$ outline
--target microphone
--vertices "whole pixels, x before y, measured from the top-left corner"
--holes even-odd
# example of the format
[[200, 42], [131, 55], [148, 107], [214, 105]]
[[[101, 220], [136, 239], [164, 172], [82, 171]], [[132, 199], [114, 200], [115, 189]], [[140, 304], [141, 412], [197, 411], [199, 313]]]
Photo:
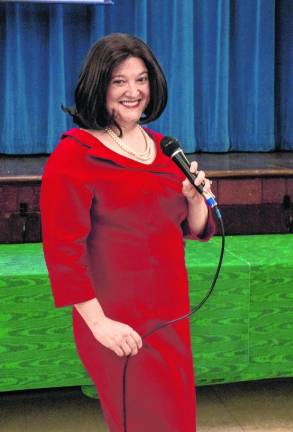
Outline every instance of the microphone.
[[190, 172], [190, 167], [191, 165], [189, 161], [180, 146], [179, 141], [173, 138], [165, 136], [161, 141], [160, 145], [161, 149], [166, 156], [170, 157], [181, 170], [196, 189], [199, 193], [203, 195], [209, 207], [213, 208], [217, 206], [217, 203], [214, 196], [211, 193], [204, 191], [204, 183], [202, 183], [198, 186], [194, 185], [194, 181], [199, 173], [194, 174]]

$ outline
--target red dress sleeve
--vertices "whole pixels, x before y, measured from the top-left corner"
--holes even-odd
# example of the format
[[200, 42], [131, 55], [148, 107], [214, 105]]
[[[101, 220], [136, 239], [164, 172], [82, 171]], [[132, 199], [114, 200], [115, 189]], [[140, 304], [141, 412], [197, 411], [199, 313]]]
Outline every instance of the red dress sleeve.
[[51, 155], [47, 163], [42, 180], [40, 206], [41, 210], [43, 245], [45, 259], [49, 274], [54, 300], [56, 307], [67, 306], [89, 300], [96, 297], [88, 271], [86, 242], [91, 228], [90, 211], [93, 197], [93, 193], [82, 177], [74, 167], [64, 169], [67, 163], [70, 167], [70, 161], [63, 158], [57, 151], [58, 156]]

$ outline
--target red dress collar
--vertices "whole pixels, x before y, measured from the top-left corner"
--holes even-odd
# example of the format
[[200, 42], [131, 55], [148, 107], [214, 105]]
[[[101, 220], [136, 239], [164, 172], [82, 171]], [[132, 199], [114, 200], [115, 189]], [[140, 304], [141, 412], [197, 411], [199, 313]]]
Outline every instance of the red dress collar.
[[107, 147], [97, 138], [87, 131], [77, 128], [73, 128], [62, 135], [62, 139], [67, 138], [71, 138], [76, 141], [81, 145], [87, 148], [87, 153], [95, 157], [110, 160], [118, 165], [133, 168], [150, 171], [158, 171], [156, 170], [170, 164], [170, 159], [164, 155], [160, 147], [160, 143], [163, 137], [163, 135], [147, 128], [143, 128], [151, 137], [154, 141], [156, 145], [156, 156], [154, 160], [151, 164], [145, 164], [122, 155]]

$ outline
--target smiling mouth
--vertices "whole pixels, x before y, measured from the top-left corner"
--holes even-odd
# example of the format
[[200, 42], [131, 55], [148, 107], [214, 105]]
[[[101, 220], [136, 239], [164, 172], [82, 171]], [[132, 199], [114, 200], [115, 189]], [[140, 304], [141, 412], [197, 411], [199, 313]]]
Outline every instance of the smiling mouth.
[[123, 106], [130, 108], [132, 108], [136, 107], [140, 104], [141, 100], [142, 99], [136, 99], [138, 100], [130, 101], [124, 100], [120, 102]]

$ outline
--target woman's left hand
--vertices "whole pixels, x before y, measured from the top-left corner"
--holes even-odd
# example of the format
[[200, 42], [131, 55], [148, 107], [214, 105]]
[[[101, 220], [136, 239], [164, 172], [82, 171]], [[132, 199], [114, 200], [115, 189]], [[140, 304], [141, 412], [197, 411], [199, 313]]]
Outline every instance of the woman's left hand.
[[[205, 173], [203, 170], [197, 171], [198, 167], [198, 163], [196, 161], [192, 161], [191, 163], [190, 170], [191, 173], [197, 173], [197, 176], [194, 182], [195, 185], [198, 186], [201, 184], [204, 184], [203, 190], [208, 193], [209, 193], [213, 196], [214, 196], [211, 190], [212, 181], [206, 178]], [[198, 199], [201, 199], [201, 195], [193, 186], [187, 178], [182, 182], [182, 192], [183, 194], [189, 202], [193, 202]]]

